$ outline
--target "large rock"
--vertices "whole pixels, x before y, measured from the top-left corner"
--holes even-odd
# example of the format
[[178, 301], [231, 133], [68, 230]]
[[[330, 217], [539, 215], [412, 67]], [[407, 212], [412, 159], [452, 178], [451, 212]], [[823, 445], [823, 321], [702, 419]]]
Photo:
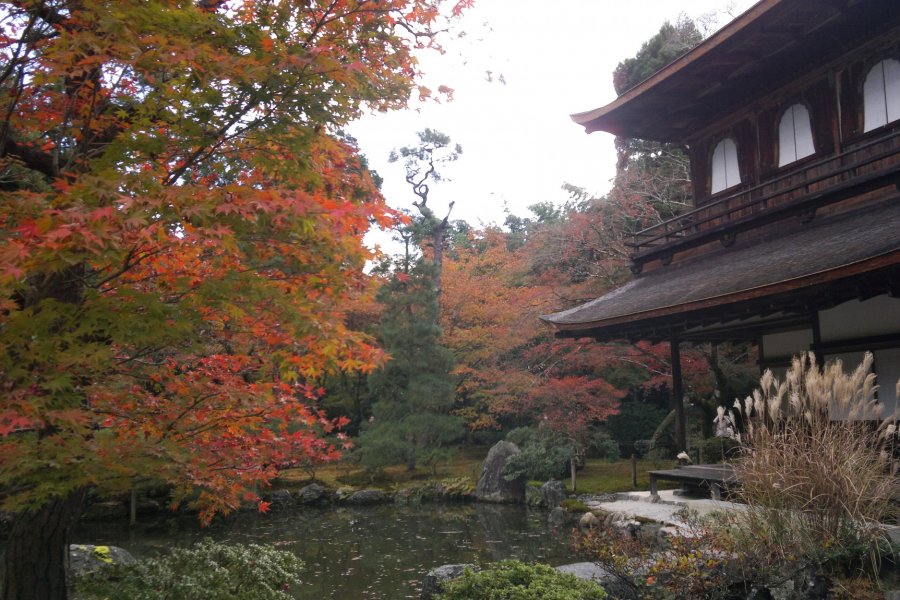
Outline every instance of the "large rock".
[[574, 575], [580, 579], [590, 580], [602, 585], [606, 584], [613, 576], [597, 564], [592, 562], [582, 562], [563, 565], [555, 567], [556, 570], [562, 573]]
[[277, 510], [285, 510], [294, 506], [294, 498], [289, 490], [282, 489], [270, 491], [262, 496], [263, 500], [270, 503], [272, 509]]
[[295, 499], [300, 504], [309, 505], [321, 503], [327, 500], [325, 487], [317, 483], [313, 483], [303, 487], [295, 493]]
[[452, 580], [460, 576], [466, 568], [474, 570], [478, 568], [471, 564], [449, 564], [435, 568], [428, 572], [423, 581], [422, 590], [420, 600], [430, 600], [437, 594], [441, 592], [445, 582]]
[[571, 520], [571, 516], [566, 509], [558, 506], [552, 509], [548, 517], [548, 525], [552, 528], [557, 528], [568, 524]]
[[366, 489], [355, 492], [345, 499], [345, 503], [353, 505], [368, 505], [384, 503], [392, 499], [382, 491], [377, 489]]
[[581, 562], [554, 567], [556, 570], [567, 574], [571, 574], [581, 579], [590, 580], [603, 586], [607, 592], [609, 598], [625, 598], [632, 597], [633, 591], [625, 586], [619, 579], [595, 563], [589, 562]]
[[551, 509], [557, 506], [568, 497], [568, 493], [563, 483], [557, 480], [550, 480], [543, 484], [540, 489], [541, 498], [544, 506]]
[[103, 546], [72, 544], [69, 548], [69, 575], [76, 579], [100, 574], [105, 570], [109, 569], [116, 565], [132, 565], [136, 562], [134, 558], [128, 551], [116, 546]]
[[476, 498], [481, 501], [501, 503], [507, 503], [524, 502], [525, 496], [525, 480], [523, 476], [511, 481], [505, 479], [503, 473], [508, 460], [520, 452], [519, 448], [513, 443], [506, 441], [500, 441], [491, 448], [482, 466], [482, 472], [476, 487]]
[[600, 521], [596, 515], [592, 512], [586, 512], [580, 517], [578, 525], [580, 529], [585, 530], [596, 528], [600, 525]]

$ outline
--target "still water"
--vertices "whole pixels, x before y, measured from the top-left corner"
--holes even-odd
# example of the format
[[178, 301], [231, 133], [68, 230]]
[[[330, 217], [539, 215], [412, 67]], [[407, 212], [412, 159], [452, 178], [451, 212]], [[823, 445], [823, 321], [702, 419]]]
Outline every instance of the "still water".
[[554, 565], [577, 561], [568, 548], [569, 530], [553, 531], [546, 524], [547, 513], [517, 505], [459, 504], [432, 503], [415, 506], [384, 505], [368, 507], [320, 509], [306, 508], [266, 515], [242, 513], [201, 529], [194, 517], [173, 517], [143, 522], [132, 528], [120, 522], [85, 522], [74, 533], [72, 542], [121, 546], [139, 558], [160, 554], [175, 545], [188, 545], [207, 536], [218, 541], [273, 544], [296, 553], [305, 561], [304, 585], [294, 593], [297, 600], [354, 599], [388, 600], [419, 597], [421, 578], [432, 567], [452, 563], [485, 563], [508, 558], [545, 562]]

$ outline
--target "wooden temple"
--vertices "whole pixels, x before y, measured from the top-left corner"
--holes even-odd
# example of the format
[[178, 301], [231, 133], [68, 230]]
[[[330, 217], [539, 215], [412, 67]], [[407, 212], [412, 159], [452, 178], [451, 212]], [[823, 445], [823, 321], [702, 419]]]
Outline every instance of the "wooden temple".
[[880, 384], [879, 399], [890, 412], [898, 405], [894, 384], [900, 379], [900, 2], [893, 0], [762, 0], [689, 52], [600, 108], [571, 117], [589, 132], [604, 131], [620, 136], [681, 144], [690, 156], [694, 209], [633, 235], [631, 259], [635, 277], [622, 287], [579, 307], [542, 317], [563, 337], [591, 337], [598, 340], [671, 341], [677, 444], [684, 450], [685, 434], [679, 351], [679, 342], [749, 341], [758, 345], [761, 367], [787, 366], [792, 355], [812, 349], [823, 360], [838, 357], [850, 368], [871, 350]]

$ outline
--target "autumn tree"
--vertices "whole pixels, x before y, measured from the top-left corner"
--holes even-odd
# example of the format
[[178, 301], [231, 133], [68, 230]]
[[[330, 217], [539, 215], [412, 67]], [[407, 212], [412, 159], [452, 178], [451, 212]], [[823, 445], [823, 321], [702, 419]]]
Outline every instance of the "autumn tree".
[[[106, 495], [121, 492], [150, 476], [173, 485], [173, 503], [195, 506], [204, 521], [255, 498], [254, 489], [272, 480], [278, 467], [308, 456], [329, 459], [337, 454], [317, 433], [336, 427], [315, 406], [321, 391], [311, 384], [328, 370], [372, 370], [381, 360], [368, 339], [347, 329], [340, 303], [359, 284], [367, 254], [360, 240], [372, 221], [388, 226], [393, 218], [352, 144], [335, 134], [365, 107], [383, 111], [406, 104], [416, 73], [412, 51], [436, 44], [433, 30], [443, 3], [429, 0], [228, 1], [9, 0], [0, 7], [0, 258], [0, 457], [3, 510], [16, 513], [4, 558], [3, 600], [65, 599], [66, 536], [88, 487]], [[464, 0], [451, 7], [454, 13], [472, 2]]]

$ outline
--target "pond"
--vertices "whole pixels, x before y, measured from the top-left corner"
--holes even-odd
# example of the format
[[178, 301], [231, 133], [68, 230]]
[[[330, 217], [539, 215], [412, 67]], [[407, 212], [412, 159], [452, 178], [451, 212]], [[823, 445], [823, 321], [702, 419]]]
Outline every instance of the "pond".
[[177, 516], [142, 522], [133, 528], [124, 522], [82, 522], [73, 533], [72, 542], [121, 546], [137, 557], [150, 557], [165, 552], [174, 545], [188, 545], [205, 537], [219, 541], [274, 544], [295, 553], [305, 561], [304, 585], [294, 593], [297, 600], [418, 598], [422, 577], [432, 567], [452, 563], [486, 563], [508, 558], [545, 562], [555, 565], [578, 561], [568, 547], [570, 529], [555, 531], [547, 527], [547, 513], [518, 505], [464, 504], [435, 503], [409, 506], [385, 505], [366, 507], [320, 509], [306, 508], [266, 515], [241, 513], [201, 529], [195, 517]]

